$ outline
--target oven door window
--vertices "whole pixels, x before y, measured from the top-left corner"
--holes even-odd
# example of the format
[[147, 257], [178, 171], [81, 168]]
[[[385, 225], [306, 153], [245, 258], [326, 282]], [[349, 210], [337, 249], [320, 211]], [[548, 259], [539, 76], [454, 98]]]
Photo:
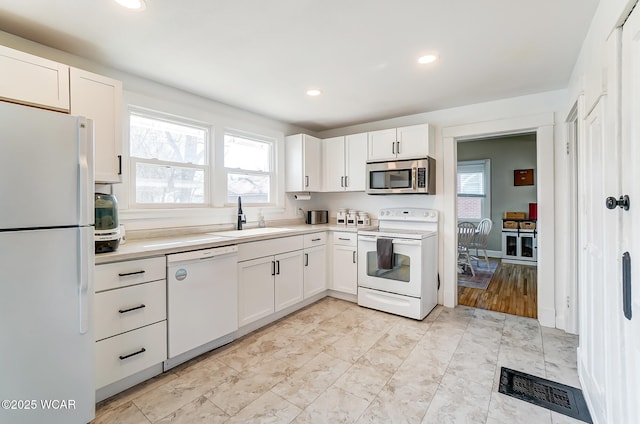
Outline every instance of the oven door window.
[[412, 188], [412, 168], [407, 169], [396, 169], [392, 170], [370, 171], [370, 189], [399, 189]]
[[406, 255], [395, 253], [393, 254], [392, 265], [391, 269], [378, 269], [377, 252], [375, 251], [369, 251], [366, 258], [367, 276], [404, 282], [410, 282], [410, 257]]

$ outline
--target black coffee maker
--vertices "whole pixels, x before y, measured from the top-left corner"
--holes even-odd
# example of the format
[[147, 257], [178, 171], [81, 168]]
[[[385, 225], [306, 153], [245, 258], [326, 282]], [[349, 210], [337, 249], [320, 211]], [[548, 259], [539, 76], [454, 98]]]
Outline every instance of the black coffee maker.
[[118, 213], [117, 200], [115, 196], [111, 194], [95, 193], [95, 253], [102, 253], [114, 251], [118, 248], [120, 242], [121, 236], [118, 218]]

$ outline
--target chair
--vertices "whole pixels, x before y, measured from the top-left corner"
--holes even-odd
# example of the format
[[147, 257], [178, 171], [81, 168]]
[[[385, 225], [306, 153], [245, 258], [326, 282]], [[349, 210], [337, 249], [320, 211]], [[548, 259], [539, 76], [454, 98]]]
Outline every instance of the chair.
[[492, 220], [488, 218], [485, 218], [481, 220], [476, 228], [476, 234], [474, 240], [470, 243], [470, 248], [475, 249], [475, 255], [471, 258], [477, 262], [479, 262], [478, 251], [481, 250], [484, 252], [484, 257], [488, 268], [489, 264], [488, 257], [486, 248], [489, 235], [493, 224]]
[[474, 224], [470, 222], [460, 222], [458, 225], [458, 264], [467, 267], [471, 270], [472, 276], [476, 275], [471, 262], [470, 249], [476, 235], [476, 228]]

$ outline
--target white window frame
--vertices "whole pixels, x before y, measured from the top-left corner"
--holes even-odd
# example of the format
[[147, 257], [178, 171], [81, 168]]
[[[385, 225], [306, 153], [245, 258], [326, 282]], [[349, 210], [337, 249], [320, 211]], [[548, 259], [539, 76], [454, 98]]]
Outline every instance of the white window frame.
[[[235, 206], [236, 202], [228, 202], [228, 173], [240, 173], [248, 175], [265, 176], [269, 176], [269, 202], [261, 203], [252, 203], [243, 201], [243, 206], [268, 207], [273, 207], [277, 205], [278, 197], [277, 189], [278, 184], [276, 168], [277, 146], [276, 139], [235, 129], [225, 129], [222, 137], [220, 161], [223, 175], [222, 178], [224, 189], [224, 206]], [[269, 172], [261, 171], [248, 170], [240, 168], [228, 168], [224, 166], [224, 140], [227, 135], [246, 139], [267, 144], [269, 145]]]
[[[491, 218], [491, 176], [490, 172], [491, 168], [491, 159], [480, 159], [478, 160], [458, 161], [457, 165], [456, 186], [457, 188], [457, 182], [458, 174], [463, 173], [477, 172], [480, 170], [483, 172], [484, 188], [484, 195], [480, 195], [462, 194], [456, 193], [457, 198], [464, 197], [472, 197], [481, 198], [481, 217], [478, 219], [462, 218], [458, 217], [459, 222], [460, 221], [478, 222], [485, 218]], [[455, 214], [459, 214], [457, 210]]]
[[[129, 140], [127, 154], [129, 161], [129, 208], [134, 209], [177, 209], [210, 208], [213, 202], [212, 185], [211, 153], [213, 150], [213, 131], [210, 125], [185, 118], [173, 115], [141, 108], [134, 107], [130, 107], [128, 113], [128, 125]], [[158, 159], [148, 159], [136, 157], [131, 155], [130, 117], [134, 115], [200, 129], [205, 131], [205, 163], [202, 165], [187, 163], [167, 161]], [[204, 185], [203, 189], [204, 201], [201, 203], [138, 203], [136, 200], [136, 167], [138, 163], [175, 167], [196, 169], [204, 171]]]

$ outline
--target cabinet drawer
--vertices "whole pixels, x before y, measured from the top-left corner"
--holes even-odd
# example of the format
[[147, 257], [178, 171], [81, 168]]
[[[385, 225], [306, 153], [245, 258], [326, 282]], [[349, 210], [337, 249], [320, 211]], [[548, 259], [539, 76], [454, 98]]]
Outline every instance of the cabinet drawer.
[[157, 281], [109, 291], [100, 292], [95, 295], [95, 324], [94, 329], [96, 341], [109, 337], [166, 319], [166, 280]]
[[357, 232], [333, 232], [333, 244], [336, 245], [357, 246]]
[[303, 244], [304, 248], [314, 247], [313, 246], [326, 244], [326, 236], [327, 238], [326, 232], [321, 232], [319, 233], [305, 234]]
[[260, 241], [246, 243], [238, 245], [238, 260], [239, 262], [278, 254], [303, 249], [303, 236], [299, 236], [279, 237], [277, 238]]
[[95, 291], [98, 292], [162, 279], [166, 279], [166, 261], [165, 257], [158, 257], [144, 259], [112, 263], [99, 265], [95, 267]]
[[158, 323], [100, 341], [96, 343], [96, 389], [100, 388], [162, 362], [167, 359], [166, 320]]

